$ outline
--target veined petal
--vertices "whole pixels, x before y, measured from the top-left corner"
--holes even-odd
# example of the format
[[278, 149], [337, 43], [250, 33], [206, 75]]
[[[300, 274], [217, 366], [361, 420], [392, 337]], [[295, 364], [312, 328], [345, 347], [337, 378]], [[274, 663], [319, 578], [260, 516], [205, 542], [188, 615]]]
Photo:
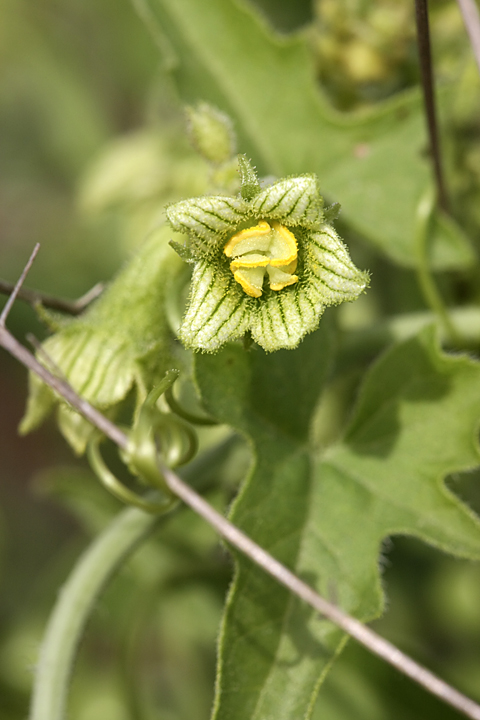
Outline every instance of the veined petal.
[[291, 226], [302, 225], [309, 228], [318, 228], [323, 218], [323, 199], [320, 194], [316, 177], [312, 175], [303, 175], [296, 177], [288, 178], [275, 183], [253, 197], [250, 203], [251, 212], [260, 217], [271, 218]]
[[225, 196], [207, 196], [185, 200], [169, 206], [166, 210], [167, 217], [174, 230], [185, 233], [192, 233], [206, 241], [218, 240], [219, 236], [223, 237], [225, 233], [234, 231], [243, 218], [244, 202], [237, 198]]
[[250, 307], [251, 301], [234, 278], [230, 271], [223, 271], [206, 261], [201, 261], [196, 265], [192, 278], [189, 306], [179, 331], [179, 337], [186, 346], [210, 352], [217, 350], [223, 343], [242, 337], [248, 328], [250, 320]]
[[308, 274], [307, 287], [308, 297], [315, 302], [319, 301], [324, 305], [334, 305], [342, 302], [356, 299], [368, 285], [368, 274], [358, 270], [351, 260], [347, 250], [332, 227], [328, 225], [324, 225], [321, 232], [312, 233], [309, 238], [305, 256], [305, 268]]
[[255, 311], [252, 315], [251, 331], [253, 339], [269, 353], [281, 349], [292, 349], [296, 347], [306, 334], [314, 330], [318, 325], [324, 307], [319, 303], [311, 302], [301, 286], [297, 285], [286, 289], [281, 292], [272, 294], [262, 303], [258, 303]]
[[[103, 333], [90, 327], [81, 328], [73, 324], [46, 340], [42, 345], [45, 351], [78, 394], [96, 406], [103, 409], [113, 407], [125, 398], [140, 373], [133, 354], [127, 340]], [[32, 376], [30, 382], [30, 392], [26, 412], [19, 429], [24, 434], [36, 428], [47, 416], [58, 399], [48, 387]], [[61, 403], [58, 414], [59, 428], [77, 454], [83, 453], [89, 436], [93, 431], [93, 427], [73, 410]]]

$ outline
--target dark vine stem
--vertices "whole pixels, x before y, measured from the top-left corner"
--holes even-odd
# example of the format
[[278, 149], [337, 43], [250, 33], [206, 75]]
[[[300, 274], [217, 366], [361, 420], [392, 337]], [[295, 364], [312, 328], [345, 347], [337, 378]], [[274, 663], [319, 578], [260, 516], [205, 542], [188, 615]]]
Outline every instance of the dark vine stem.
[[434, 89], [429, 26], [427, 0], [415, 0], [415, 9], [417, 33], [417, 41], [420, 64], [420, 70], [429, 139], [430, 151], [432, 159], [438, 200], [440, 206], [445, 212], [449, 212], [449, 204], [443, 172], [441, 154]]
[[[480, 720], [480, 705], [456, 690], [356, 619], [326, 600], [220, 514], [168, 467], [160, 467], [161, 471], [172, 492], [208, 522], [226, 540], [289, 590], [368, 649], [423, 687], [429, 692], [453, 707], [472, 720]], [[78, 396], [68, 384], [48, 371], [17, 341], [5, 327], [7, 312], [0, 317], [0, 346], [9, 352], [25, 366], [34, 372], [74, 408], [121, 448], [127, 448], [128, 438], [122, 431], [86, 401]], [[45, 682], [58, 683], [58, 675], [53, 670], [62, 658], [49, 656], [48, 660], [51, 670], [43, 675]], [[56, 636], [54, 645], [60, 653], [63, 646], [61, 637]], [[53, 720], [57, 719], [39, 715], [38, 719]], [[42, 673], [46, 669], [40, 664], [37, 672]], [[62, 624], [63, 631], [68, 632], [68, 625]], [[60, 689], [56, 683], [56, 692], [63, 692], [65, 688]], [[83, 590], [78, 582], [75, 586]], [[58, 671], [64, 675], [61, 666]], [[71, 654], [76, 649], [72, 645]], [[138, 509], [129, 511], [139, 513]]]
[[474, 0], [458, 0], [458, 2], [463, 18], [466, 29], [470, 39], [473, 51], [478, 68], [480, 73], [480, 14], [477, 6]]

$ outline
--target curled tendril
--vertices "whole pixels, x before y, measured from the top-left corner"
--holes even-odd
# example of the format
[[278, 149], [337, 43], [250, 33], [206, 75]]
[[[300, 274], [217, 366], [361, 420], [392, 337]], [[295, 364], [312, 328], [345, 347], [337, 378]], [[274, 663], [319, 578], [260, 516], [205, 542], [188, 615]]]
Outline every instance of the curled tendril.
[[177, 467], [190, 461], [196, 453], [198, 446], [196, 434], [192, 427], [181, 419], [170, 414], [163, 413], [157, 408], [156, 403], [160, 396], [170, 390], [179, 373], [176, 369], [167, 372], [163, 380], [147, 396], [131, 429], [126, 429], [128, 440], [127, 447], [120, 451], [121, 458], [133, 476], [151, 490], [145, 495], [141, 495], [129, 489], [112, 473], [103, 460], [100, 447], [103, 437], [96, 433], [88, 443], [87, 454], [92, 468], [101, 482], [111, 493], [124, 502], [155, 514], [165, 513], [176, 505], [177, 500], [170, 490], [159, 468], [159, 460], [168, 467]]
[[165, 399], [171, 411], [191, 424], [203, 426], [214, 426], [220, 424], [215, 420], [205, 416], [200, 416], [190, 412], [183, 407], [175, 397], [173, 393], [173, 388], [171, 385], [165, 392]]

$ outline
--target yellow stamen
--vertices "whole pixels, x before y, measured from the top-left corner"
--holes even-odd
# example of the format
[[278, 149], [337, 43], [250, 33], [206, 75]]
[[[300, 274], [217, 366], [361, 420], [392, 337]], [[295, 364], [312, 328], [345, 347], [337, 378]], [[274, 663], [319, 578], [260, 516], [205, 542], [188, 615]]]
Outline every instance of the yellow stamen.
[[260, 297], [262, 293], [262, 288], [266, 272], [271, 290], [278, 291], [299, 281], [298, 276], [291, 274], [295, 271], [297, 264], [297, 241], [292, 232], [276, 221], [268, 222], [260, 220], [257, 225], [240, 231], [230, 238], [224, 249], [225, 256], [233, 258], [230, 267], [235, 279], [250, 297]]
[[231, 262], [230, 267], [233, 272], [240, 268], [257, 267], [266, 267], [270, 262], [269, 258], [263, 255], [259, 254], [249, 254], [240, 257]]
[[270, 288], [275, 291], [278, 291], [282, 289], [287, 286], [294, 284], [298, 281], [298, 276], [296, 276], [274, 267], [268, 267], [267, 270], [269, 276], [269, 280]]
[[267, 235], [271, 232], [271, 227], [266, 221], [260, 220], [258, 225], [241, 231], [232, 236], [225, 247], [223, 252], [229, 257], [231, 257], [234, 250], [238, 243], [245, 239]]
[[281, 267], [289, 264], [297, 258], [297, 242], [295, 237], [291, 231], [276, 221], [272, 221], [272, 226], [284, 242], [282, 244], [280, 257], [275, 256], [279, 253], [275, 253], [276, 247], [272, 248], [272, 259], [270, 264], [277, 267]]
[[257, 284], [251, 281], [257, 279], [250, 276], [254, 273], [249, 273], [241, 270], [237, 270], [234, 274], [235, 280], [241, 285], [243, 289], [249, 296], [254, 297], [260, 297], [262, 294], [262, 287], [264, 276], [264, 272], [261, 273], [261, 278], [259, 276]]

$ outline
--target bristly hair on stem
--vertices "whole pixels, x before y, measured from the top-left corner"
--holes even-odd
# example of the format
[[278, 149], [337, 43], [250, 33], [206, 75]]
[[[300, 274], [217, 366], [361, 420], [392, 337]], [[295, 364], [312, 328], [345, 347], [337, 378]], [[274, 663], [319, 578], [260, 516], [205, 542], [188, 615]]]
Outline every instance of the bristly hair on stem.
[[427, 124], [429, 139], [430, 150], [433, 166], [439, 206], [446, 212], [449, 212], [449, 205], [446, 187], [444, 179], [435, 99], [431, 50], [427, 0], [415, 0], [415, 8], [417, 35], [417, 41], [420, 65], [420, 71]]

